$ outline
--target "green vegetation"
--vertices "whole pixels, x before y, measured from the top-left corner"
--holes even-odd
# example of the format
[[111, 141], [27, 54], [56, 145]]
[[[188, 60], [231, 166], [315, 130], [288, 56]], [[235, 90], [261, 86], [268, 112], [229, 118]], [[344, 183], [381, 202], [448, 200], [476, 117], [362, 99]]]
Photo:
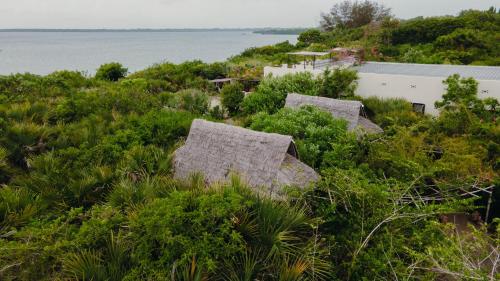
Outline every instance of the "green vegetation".
[[96, 79], [111, 81], [117, 81], [122, 78], [126, 76], [128, 69], [123, 67], [120, 63], [108, 63], [110, 64], [105, 64], [103, 65], [97, 70], [96, 75]]
[[[334, 6], [331, 11], [322, 15], [321, 29], [309, 29], [301, 33], [295, 46], [286, 42], [271, 46], [249, 49], [238, 56], [233, 57], [229, 62], [240, 70], [234, 73], [257, 77], [261, 74], [261, 68], [266, 64], [280, 65], [284, 63], [298, 63], [297, 59], [285, 54], [291, 51], [305, 49], [313, 51], [325, 51], [336, 47], [359, 48], [364, 50], [363, 55], [366, 60], [377, 61], [400, 62], [432, 64], [499, 65], [500, 49], [498, 45], [500, 29], [500, 13], [495, 7], [485, 11], [471, 10], [464, 10], [456, 16], [422, 17], [405, 20], [398, 19], [392, 15], [390, 9], [373, 1], [345, 1]], [[257, 71], [245, 71], [241, 68], [257, 69]]]
[[[436, 118], [416, 114], [409, 103], [401, 100], [365, 99], [366, 112], [386, 130], [382, 136], [360, 136], [347, 131], [347, 124], [316, 108], [283, 109], [287, 92], [351, 98], [357, 74], [349, 71], [332, 72], [314, 80], [309, 74], [264, 79], [254, 93], [242, 99], [241, 85], [227, 85], [222, 92], [224, 106], [229, 109], [235, 120], [254, 130], [292, 135], [303, 161], [316, 169], [323, 177], [314, 189], [300, 190], [291, 186], [287, 200], [276, 201], [256, 195], [237, 178], [224, 185], [205, 187], [202, 175], [194, 175], [188, 183], [172, 179], [172, 153], [187, 135], [193, 118], [223, 118], [220, 108], [208, 109], [208, 94], [215, 94], [206, 80], [226, 73], [225, 67], [194, 62], [179, 65], [167, 64], [157, 65], [114, 82], [84, 76], [76, 72], [60, 71], [44, 77], [27, 74], [0, 77], [0, 250], [0, 276], [2, 280], [299, 280], [346, 280], [406, 278], [431, 280], [443, 276], [463, 276], [486, 279], [496, 278], [489, 265], [470, 264], [470, 254], [486, 261], [498, 257], [498, 239], [499, 194], [477, 193], [479, 197], [464, 196], [467, 192], [498, 185], [499, 149], [498, 100], [478, 100], [476, 81], [453, 76], [446, 80], [448, 91], [437, 105], [443, 112]], [[488, 221], [463, 234], [454, 232], [451, 225], [439, 223], [443, 214], [478, 211], [485, 218], [488, 205]]]
[[244, 89], [242, 84], [238, 83], [233, 83], [224, 86], [221, 91], [221, 102], [224, 107], [228, 111], [230, 115], [235, 115], [239, 113], [241, 105], [244, 99], [245, 95], [243, 91]]
[[[361, 46], [378, 49], [372, 57], [382, 60], [404, 60], [438, 62], [454, 61], [490, 64], [498, 64], [498, 52], [490, 45], [498, 30], [498, 13], [491, 11], [465, 11], [457, 17], [418, 19], [402, 22], [385, 19], [378, 28], [372, 23], [360, 27], [336, 26], [329, 32], [306, 31], [297, 47], [287, 43], [248, 50], [225, 63], [206, 64], [198, 61], [159, 64], [127, 76], [125, 68], [119, 64], [103, 65], [94, 78], [72, 71], [59, 71], [46, 76], [23, 74], [0, 76], [0, 280], [383, 280], [499, 280], [500, 253], [500, 132], [498, 99], [478, 99], [478, 84], [472, 79], [452, 76], [444, 81], [448, 89], [436, 106], [441, 113], [435, 117], [414, 113], [411, 104], [403, 100], [370, 98], [362, 99], [368, 116], [385, 130], [380, 135], [360, 135], [348, 131], [346, 122], [314, 107], [284, 108], [287, 92], [355, 100], [357, 74], [349, 70], [335, 70], [315, 79], [308, 73], [279, 78], [265, 77], [252, 94], [244, 97], [241, 84], [232, 84], [222, 88], [221, 101], [232, 119], [226, 121], [222, 107], [210, 108], [210, 97], [218, 94], [208, 80], [230, 76], [250, 77], [259, 76], [259, 67], [271, 63], [290, 62], [286, 52], [306, 47]], [[300, 158], [320, 174], [322, 179], [314, 186], [304, 189], [289, 186], [286, 199], [272, 200], [256, 193], [237, 177], [218, 185], [206, 186], [203, 175], [195, 174], [187, 181], [174, 180], [172, 170], [173, 152], [184, 142], [194, 118], [217, 119], [261, 131], [291, 135], [296, 143]], [[448, 217], [452, 214], [472, 214], [469, 227], [457, 226]]]

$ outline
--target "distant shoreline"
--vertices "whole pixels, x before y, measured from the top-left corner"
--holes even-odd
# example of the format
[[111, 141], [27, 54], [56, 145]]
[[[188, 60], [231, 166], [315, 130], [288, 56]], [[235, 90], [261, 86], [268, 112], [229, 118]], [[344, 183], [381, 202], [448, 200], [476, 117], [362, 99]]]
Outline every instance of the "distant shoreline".
[[296, 32], [306, 30], [306, 28], [195, 28], [177, 29], [173, 28], [173, 29], [168, 28], [162, 29], [149, 29], [145, 28], [129, 29], [43, 29], [31, 28], [33, 29], [25, 28], [13, 28], [9, 29], [0, 29], [0, 32], [233, 32], [238, 31], [251, 32], [259, 34], [288, 35], [292, 35], [299, 34]]

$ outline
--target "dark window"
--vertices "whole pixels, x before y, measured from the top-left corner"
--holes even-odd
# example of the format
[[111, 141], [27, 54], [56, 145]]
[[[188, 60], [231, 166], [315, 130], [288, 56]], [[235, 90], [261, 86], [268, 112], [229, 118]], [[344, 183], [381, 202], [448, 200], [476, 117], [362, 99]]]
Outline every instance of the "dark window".
[[484, 94], [490, 93], [489, 92], [489, 90], [482, 90], [481, 93]]
[[413, 111], [419, 113], [424, 114], [425, 112], [425, 104], [419, 103], [415, 103], [411, 104], [413, 105]]
[[410, 85], [410, 88], [414, 89], [418, 86], [415, 85]]

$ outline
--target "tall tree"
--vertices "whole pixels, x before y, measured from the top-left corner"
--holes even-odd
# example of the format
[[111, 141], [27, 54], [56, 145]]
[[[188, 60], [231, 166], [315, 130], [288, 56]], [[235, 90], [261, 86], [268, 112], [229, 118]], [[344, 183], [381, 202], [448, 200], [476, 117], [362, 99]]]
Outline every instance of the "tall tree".
[[354, 1], [346, 0], [333, 6], [329, 13], [322, 14], [321, 27], [325, 30], [330, 31], [337, 27], [346, 28], [355, 28], [374, 22], [380, 21], [387, 17], [391, 17], [391, 9], [383, 5], [373, 1], [368, 0], [362, 1]]

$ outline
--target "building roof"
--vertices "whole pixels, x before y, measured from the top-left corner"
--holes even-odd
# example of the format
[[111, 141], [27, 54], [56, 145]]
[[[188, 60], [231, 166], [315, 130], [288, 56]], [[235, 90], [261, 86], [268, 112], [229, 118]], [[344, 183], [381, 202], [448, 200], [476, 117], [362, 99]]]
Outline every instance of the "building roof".
[[362, 103], [358, 101], [346, 100], [341, 100], [322, 97], [296, 94], [292, 93], [293, 94], [288, 94], [285, 107], [295, 108], [299, 108], [305, 105], [313, 105], [330, 112], [335, 118], [344, 119], [348, 122], [348, 129], [353, 130], [359, 127], [363, 128], [367, 133], [380, 133], [384, 131], [369, 120], [361, 116]]
[[463, 77], [472, 77], [478, 80], [500, 80], [500, 67], [488, 66], [449, 65], [425, 64], [393, 63], [380, 62], [367, 62], [355, 68], [358, 72], [363, 73], [389, 74], [398, 75], [418, 76], [437, 77], [445, 78], [454, 74], [458, 74]]
[[321, 52], [303, 51], [300, 51], [296, 52], [291, 52], [286, 54], [292, 55], [305, 56], [309, 56], [318, 57], [325, 56], [330, 54], [330, 52]]
[[348, 126], [350, 131], [358, 125], [360, 113], [360, 111], [363, 105], [360, 101], [340, 100], [315, 96], [302, 95], [293, 93], [290, 94], [288, 94], [286, 101], [286, 107], [299, 108], [305, 105], [313, 105], [328, 111], [336, 118], [345, 119], [349, 124]]
[[[189, 135], [184, 146], [175, 151], [174, 168], [176, 178], [186, 179], [191, 175], [198, 172], [203, 173], [207, 182], [212, 183], [227, 180], [232, 172], [239, 174], [250, 186], [271, 188], [286, 185], [290, 182], [297, 184], [316, 181], [319, 177], [314, 170], [299, 161], [284, 161], [289, 156], [293, 158], [297, 157], [297, 151], [291, 136], [258, 132], [234, 126], [197, 119], [193, 121]], [[279, 172], [288, 170], [283, 164], [291, 164], [296, 171], [293, 177], [289, 177], [286, 184], [278, 179]], [[297, 175], [299, 168], [305, 180], [298, 181], [302, 178]]]

